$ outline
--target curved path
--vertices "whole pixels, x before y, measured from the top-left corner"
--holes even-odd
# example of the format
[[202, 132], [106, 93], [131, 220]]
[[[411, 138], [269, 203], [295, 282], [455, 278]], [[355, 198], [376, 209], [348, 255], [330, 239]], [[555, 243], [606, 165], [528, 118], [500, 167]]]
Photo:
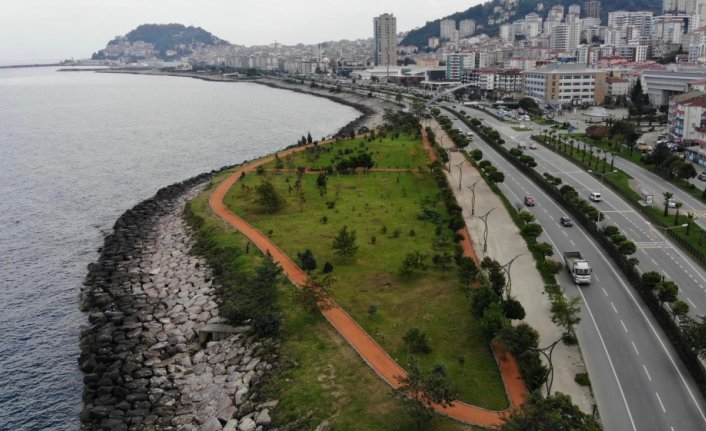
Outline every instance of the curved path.
[[[231, 174], [214, 189], [209, 198], [209, 205], [214, 212], [252, 241], [263, 253], [270, 254], [273, 260], [279, 264], [291, 282], [297, 286], [303, 285], [307, 280], [305, 272], [300, 268], [275, 244], [264, 234], [230, 211], [223, 202], [225, 195], [240, 177], [242, 173], [254, 171], [257, 167], [274, 159], [274, 155], [253, 162]], [[434, 409], [441, 414], [462, 422], [489, 428], [498, 428], [511, 409], [521, 404], [527, 391], [514, 358], [494, 342], [492, 346], [509, 398], [511, 407], [503, 411], [492, 411], [455, 400], [450, 407], [435, 405]], [[332, 300], [329, 308], [321, 312], [329, 322], [348, 342], [365, 362], [386, 382], [393, 387], [399, 387], [398, 377], [406, 376], [406, 372], [372, 338], [355, 320]], [[302, 150], [306, 147], [299, 147], [280, 154], [280, 156]], [[429, 148], [427, 140], [425, 147]]]

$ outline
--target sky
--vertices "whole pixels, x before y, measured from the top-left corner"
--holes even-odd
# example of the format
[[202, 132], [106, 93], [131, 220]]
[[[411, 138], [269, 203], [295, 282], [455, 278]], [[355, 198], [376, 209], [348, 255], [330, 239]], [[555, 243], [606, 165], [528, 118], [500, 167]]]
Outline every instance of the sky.
[[467, 9], [484, 0], [343, 0], [256, 0], [252, 1], [230, 0], [0, 0], [0, 64], [17, 64], [29, 61], [58, 60], [69, 58], [85, 58], [102, 48], [117, 35], [123, 35], [139, 25], [146, 23], [175, 23], [198, 26], [231, 43], [248, 46], [276, 42], [287, 44], [303, 43], [308, 44], [332, 40], [372, 38], [372, 18], [383, 13], [391, 13], [397, 17], [397, 31], [407, 31], [433, 20]]

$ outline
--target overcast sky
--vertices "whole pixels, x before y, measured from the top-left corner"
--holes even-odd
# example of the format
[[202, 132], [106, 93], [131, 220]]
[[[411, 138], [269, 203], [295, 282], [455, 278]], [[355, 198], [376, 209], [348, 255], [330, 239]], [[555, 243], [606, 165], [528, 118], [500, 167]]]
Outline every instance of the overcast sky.
[[108, 41], [117, 35], [123, 35], [142, 23], [178, 23], [200, 27], [232, 43], [244, 45], [267, 44], [275, 41], [287, 44], [320, 42], [330, 40], [367, 38], [372, 36], [372, 17], [388, 12], [397, 16], [397, 31], [406, 31], [422, 25], [427, 21], [464, 10], [484, 0], [257, 0], [251, 1], [233, 0], [0, 0], [0, 64], [10, 64], [25, 61], [52, 60], [68, 58], [84, 58], [104, 47]]

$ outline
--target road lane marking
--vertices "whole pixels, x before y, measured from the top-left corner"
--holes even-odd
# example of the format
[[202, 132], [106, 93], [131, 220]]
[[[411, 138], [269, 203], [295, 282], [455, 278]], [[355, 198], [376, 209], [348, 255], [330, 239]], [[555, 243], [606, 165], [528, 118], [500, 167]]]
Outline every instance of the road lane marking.
[[649, 381], [651, 382], [652, 380], [650, 375], [645, 365], [643, 363], [642, 365], [644, 370], [646, 374]]
[[666, 412], [666, 410], [658, 393], [656, 391], [655, 393], [657, 398], [662, 409], [665, 414]]
[[640, 354], [637, 348], [635, 343], [632, 340], [631, 343], [637, 355], [639, 356]]
[[566, 231], [562, 231], [563, 235], [568, 238], [568, 233], [567, 235]]
[[688, 297], [686, 298], [689, 303], [691, 304], [692, 308], [696, 308], [696, 304], [689, 298]]
[[620, 322], [623, 327], [624, 331], [627, 333], [628, 333], [628, 330], [622, 319], [621, 318]]
[[655, 266], [659, 266], [659, 265], [655, 259], [651, 258], [650, 260], [652, 261]]
[[570, 240], [571, 244], [575, 247], [576, 245], [574, 241], [572, 240]]
[[618, 314], [618, 311], [613, 302], [611, 302], [611, 305], [615, 313]]
[[602, 287], [602, 289], [606, 297], [608, 296], [608, 293], [604, 287]]

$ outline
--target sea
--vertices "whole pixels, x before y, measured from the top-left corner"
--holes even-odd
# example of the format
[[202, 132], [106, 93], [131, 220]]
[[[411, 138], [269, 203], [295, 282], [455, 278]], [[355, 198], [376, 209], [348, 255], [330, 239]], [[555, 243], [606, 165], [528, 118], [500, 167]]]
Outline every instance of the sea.
[[179, 77], [82, 72], [60, 72], [54, 67], [0, 69], [0, 430], [74, 430], [80, 427], [79, 417], [82, 406], [82, 376], [78, 366], [80, 328], [88, 322], [79, 308], [79, 292], [89, 264], [97, 258], [97, 251], [119, 215], [165, 186], [214, 169], [252, 159], [289, 146], [310, 132], [315, 140], [331, 134], [361, 114], [354, 109], [322, 98], [250, 83], [215, 82]]

